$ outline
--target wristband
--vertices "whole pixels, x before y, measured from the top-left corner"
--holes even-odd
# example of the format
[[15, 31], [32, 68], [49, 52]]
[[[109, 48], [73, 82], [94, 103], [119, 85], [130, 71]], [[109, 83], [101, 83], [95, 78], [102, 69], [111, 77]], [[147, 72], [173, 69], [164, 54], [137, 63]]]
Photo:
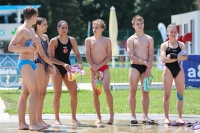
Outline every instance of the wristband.
[[49, 66], [53, 67], [54, 64], [52, 62]]
[[177, 59], [177, 54], [173, 53], [170, 53], [170, 59]]

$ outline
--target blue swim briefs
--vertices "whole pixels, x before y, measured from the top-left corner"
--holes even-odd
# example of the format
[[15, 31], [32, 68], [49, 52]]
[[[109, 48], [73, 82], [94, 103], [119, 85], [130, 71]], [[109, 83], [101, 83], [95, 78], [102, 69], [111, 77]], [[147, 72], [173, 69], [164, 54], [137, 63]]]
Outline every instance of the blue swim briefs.
[[18, 60], [17, 67], [18, 71], [20, 72], [22, 67], [27, 64], [31, 65], [33, 69], [34, 70], [35, 70], [37, 66], [36, 65], [34, 61], [28, 60]]

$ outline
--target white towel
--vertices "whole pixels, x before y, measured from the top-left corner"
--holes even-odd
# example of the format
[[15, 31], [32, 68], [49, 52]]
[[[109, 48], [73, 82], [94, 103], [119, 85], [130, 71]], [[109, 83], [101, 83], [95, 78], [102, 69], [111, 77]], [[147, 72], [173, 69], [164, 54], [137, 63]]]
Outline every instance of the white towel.
[[[180, 55], [187, 55], [187, 51], [183, 50], [182, 50], [177, 54]], [[183, 69], [183, 61], [182, 60], [178, 60], [178, 63], [181, 69]]]

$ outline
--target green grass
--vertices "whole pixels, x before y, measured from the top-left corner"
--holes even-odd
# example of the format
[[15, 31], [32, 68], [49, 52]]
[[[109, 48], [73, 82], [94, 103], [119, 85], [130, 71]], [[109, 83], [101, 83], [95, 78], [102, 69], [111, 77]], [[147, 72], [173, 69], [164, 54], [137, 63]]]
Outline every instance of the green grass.
[[[198, 89], [187, 89], [189, 90], [185, 90], [184, 97], [184, 105], [183, 114], [200, 114], [200, 107], [199, 100], [200, 90]], [[95, 113], [93, 104], [92, 91], [82, 90], [78, 92], [78, 104], [77, 113], [80, 114], [92, 113], [93, 114]], [[112, 91], [112, 93], [114, 101], [114, 109], [115, 113], [130, 113], [127, 100], [128, 98], [129, 90], [115, 90], [117, 91]], [[15, 90], [0, 90], [0, 96], [4, 101], [6, 105], [6, 110], [4, 110], [10, 114], [17, 114], [17, 105], [18, 99], [20, 95], [20, 91], [15, 94]], [[155, 113], [162, 114], [164, 113], [163, 108], [162, 102], [163, 96], [163, 90], [151, 90], [150, 93], [150, 102], [149, 113]], [[66, 91], [66, 90], [62, 92], [61, 102], [60, 113], [64, 113], [66, 114], [71, 113], [70, 106], [70, 100], [69, 102], [70, 97], [68, 91]], [[46, 96], [45, 101], [43, 112], [45, 114], [53, 114], [53, 109], [52, 105], [53, 97], [53, 91], [48, 91]], [[172, 90], [171, 94], [170, 103], [170, 109], [169, 113], [172, 114], [177, 114], [176, 105], [176, 91]], [[109, 113], [109, 111], [104, 93], [103, 92], [100, 96], [101, 108], [101, 113]], [[137, 99], [136, 112], [137, 113], [142, 113], [141, 98], [141, 90], [138, 90], [136, 98]]]
[[[110, 68], [112, 67], [109, 68], [110, 72], [111, 83], [128, 83], [128, 76], [130, 68]], [[162, 82], [162, 70], [158, 70], [157, 67], [153, 67], [152, 70], [152, 74], [154, 77], [153, 82]], [[88, 67], [84, 67], [85, 72], [86, 70], [87, 76], [82, 76], [82, 83], [90, 83], [90, 68]], [[79, 79], [76, 81], [79, 82]]]

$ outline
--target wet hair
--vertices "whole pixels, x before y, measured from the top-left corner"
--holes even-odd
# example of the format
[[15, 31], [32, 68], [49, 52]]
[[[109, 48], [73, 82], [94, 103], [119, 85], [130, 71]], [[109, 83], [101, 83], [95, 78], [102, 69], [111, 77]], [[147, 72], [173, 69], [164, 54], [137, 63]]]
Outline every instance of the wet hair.
[[137, 15], [133, 17], [132, 22], [133, 26], [135, 23], [135, 21], [139, 21], [144, 22], [144, 20], [142, 16], [138, 15]]
[[38, 17], [35, 25], [32, 26], [36, 32], [37, 30], [37, 25], [41, 25], [42, 22], [46, 20], [46, 19], [42, 17]]
[[24, 19], [30, 19], [33, 15], [37, 15], [38, 14], [38, 10], [33, 8], [34, 7], [26, 7], [23, 11]]
[[96, 24], [100, 26], [102, 29], [106, 29], [106, 27], [105, 22], [101, 19], [97, 19], [93, 21], [92, 24]]
[[66, 23], [68, 27], [68, 23], [66, 21], [62, 20], [60, 20], [57, 25], [57, 28], [60, 28], [62, 24], [62, 23]]
[[169, 24], [167, 27], [167, 32], [168, 32], [170, 28], [175, 28], [177, 31], [176, 25], [172, 24]]

